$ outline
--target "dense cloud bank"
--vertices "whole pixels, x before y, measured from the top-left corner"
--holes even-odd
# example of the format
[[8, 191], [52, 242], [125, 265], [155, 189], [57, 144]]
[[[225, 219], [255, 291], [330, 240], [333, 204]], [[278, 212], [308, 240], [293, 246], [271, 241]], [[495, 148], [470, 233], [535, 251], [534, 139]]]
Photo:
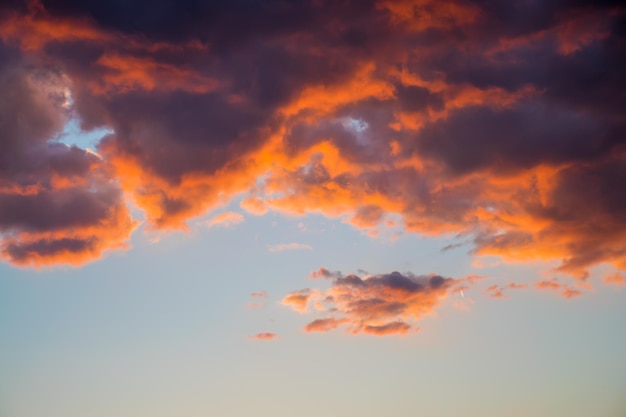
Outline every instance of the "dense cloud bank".
[[[460, 233], [473, 239], [475, 255], [498, 255], [509, 261], [557, 260], [563, 273], [585, 278], [590, 267], [603, 262], [626, 270], [626, 95], [626, 11], [617, 1], [522, 1], [342, 0], [185, 2], [165, 1], [114, 2], [54, 0], [24, 3], [15, 0], [0, 8], [0, 229], [2, 257], [19, 265], [76, 264], [100, 257], [105, 250], [124, 247], [134, 226], [126, 205], [130, 200], [144, 211], [152, 228], [176, 229], [241, 192], [247, 197], [241, 206], [258, 215], [270, 210], [302, 214], [315, 212], [344, 219], [372, 234], [399, 218], [405, 231], [429, 235]], [[55, 139], [69, 118], [78, 118], [83, 129], [106, 127], [113, 132], [100, 140], [96, 153], [61, 144]], [[395, 330], [402, 331], [400, 324], [387, 323]]]

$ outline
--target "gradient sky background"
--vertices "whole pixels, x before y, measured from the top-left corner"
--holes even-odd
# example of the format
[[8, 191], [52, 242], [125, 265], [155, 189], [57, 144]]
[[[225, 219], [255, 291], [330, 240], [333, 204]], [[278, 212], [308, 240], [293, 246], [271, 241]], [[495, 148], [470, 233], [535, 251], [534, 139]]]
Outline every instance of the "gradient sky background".
[[625, 417], [626, 409], [626, 9], [616, 1], [246, 0], [177, 2], [169, 0], [118, 2], [54, 0], [2, 2], [0, 17], [0, 417], [338, 416]]

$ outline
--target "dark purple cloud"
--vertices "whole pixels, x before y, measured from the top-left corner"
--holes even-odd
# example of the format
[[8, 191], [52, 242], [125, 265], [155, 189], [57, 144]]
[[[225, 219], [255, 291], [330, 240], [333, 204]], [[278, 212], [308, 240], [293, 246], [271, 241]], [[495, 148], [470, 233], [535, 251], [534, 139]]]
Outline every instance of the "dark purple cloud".
[[[560, 271], [581, 277], [595, 264], [608, 263], [621, 270], [626, 267], [624, 177], [626, 154], [625, 86], [626, 60], [625, 12], [617, 2], [460, 0], [284, 1], [275, 0], [114, 2], [47, 0], [5, 3], [0, 10], [2, 109], [0, 151], [0, 225], [8, 259], [55, 259], [50, 253], [89, 253], [94, 258], [107, 248], [122, 247], [132, 227], [123, 199], [129, 195], [156, 228], [185, 228], [189, 219], [206, 213], [237, 193], [248, 194], [243, 206], [261, 215], [269, 209], [298, 214], [316, 212], [343, 219], [373, 235], [387, 224], [400, 224], [407, 231], [423, 234], [462, 233], [475, 243], [471, 253], [517, 260], [561, 260]], [[55, 142], [54, 138], [70, 118], [76, 118], [83, 128], [107, 127], [113, 132], [100, 140], [96, 155]], [[113, 237], [100, 237], [104, 230], [119, 230]]]
[[120, 188], [114, 183], [99, 157], [82, 149], [67, 146], [54, 140], [70, 117], [67, 101], [70, 82], [55, 70], [35, 67], [17, 51], [0, 44], [0, 113], [0, 233], [0, 253], [2, 258], [19, 265], [43, 265], [51, 263], [83, 263], [98, 257], [107, 249], [124, 247], [133, 225], [124, 203]]

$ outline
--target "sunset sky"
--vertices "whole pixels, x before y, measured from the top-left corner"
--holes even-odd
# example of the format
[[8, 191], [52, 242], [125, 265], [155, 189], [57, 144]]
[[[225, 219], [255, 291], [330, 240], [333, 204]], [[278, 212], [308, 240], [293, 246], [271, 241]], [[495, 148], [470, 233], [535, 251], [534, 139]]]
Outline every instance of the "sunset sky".
[[0, 5], [0, 417], [337, 417], [626, 417], [626, 6], [611, 0], [135, 0], [7, 0]]

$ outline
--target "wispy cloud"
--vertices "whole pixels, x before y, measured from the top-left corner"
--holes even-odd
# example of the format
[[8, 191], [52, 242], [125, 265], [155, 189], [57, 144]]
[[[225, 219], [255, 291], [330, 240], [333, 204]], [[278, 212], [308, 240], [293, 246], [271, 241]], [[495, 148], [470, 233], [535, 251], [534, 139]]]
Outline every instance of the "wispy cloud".
[[267, 205], [260, 199], [256, 197], [250, 197], [241, 201], [240, 206], [243, 209], [252, 214], [260, 216], [265, 214], [268, 210]]
[[218, 226], [229, 227], [241, 223], [245, 220], [244, 216], [238, 213], [234, 212], [226, 212], [214, 216], [205, 222], [206, 227], [211, 227]]
[[268, 251], [273, 252], [278, 252], [290, 250], [312, 250], [313, 248], [311, 245], [299, 243], [286, 243], [282, 244], [268, 245]]
[[555, 277], [554, 279], [541, 281], [535, 283], [535, 287], [540, 290], [548, 290], [553, 291], [563, 297], [563, 298], [570, 299], [581, 296], [583, 294], [580, 290], [573, 288], [567, 284], [563, 284], [559, 282]]
[[277, 334], [269, 332], [264, 332], [251, 336], [249, 336], [248, 340], [259, 341], [271, 341], [280, 338]]
[[506, 290], [510, 290], [523, 289], [527, 288], [527, 284], [518, 284], [513, 282], [509, 282], [511, 283], [501, 286], [502, 285], [493, 285], [487, 288], [485, 291], [491, 298], [501, 299], [508, 298], [508, 297], [505, 293]]
[[626, 277], [622, 274], [618, 272], [615, 272], [604, 277], [604, 281], [607, 285], [622, 286], [626, 285]]
[[[265, 299], [266, 299], [268, 295], [266, 291], [262, 290], [263, 291], [256, 292], [252, 292], [250, 295], [253, 300], [246, 304], [246, 308], [249, 309], [256, 309], [265, 307], [266, 304]], [[261, 300], [259, 301], [254, 301], [256, 300]]]

